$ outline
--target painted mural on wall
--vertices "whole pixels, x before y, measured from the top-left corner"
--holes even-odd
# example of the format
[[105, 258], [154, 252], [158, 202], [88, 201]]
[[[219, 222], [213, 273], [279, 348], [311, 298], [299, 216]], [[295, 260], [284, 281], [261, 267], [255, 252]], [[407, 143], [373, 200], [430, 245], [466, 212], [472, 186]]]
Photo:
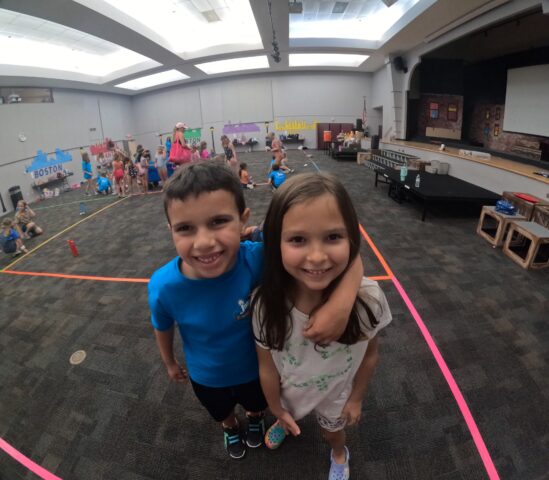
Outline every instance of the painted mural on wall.
[[200, 140], [201, 138], [201, 128], [195, 128], [191, 129], [188, 129], [184, 131], [184, 136], [185, 140]]
[[420, 98], [418, 120], [418, 133], [425, 136], [426, 127], [461, 130], [463, 117], [463, 96], [457, 95], [427, 94], [422, 94]]
[[25, 171], [32, 174], [31, 175], [33, 179], [38, 179], [43, 177], [47, 177], [53, 174], [62, 173], [63, 169], [62, 163], [72, 162], [72, 157], [69, 153], [63, 152], [58, 147], [55, 151], [55, 157], [48, 158], [46, 154], [42, 150], [38, 150], [36, 156], [30, 166], [26, 167]]
[[316, 120], [310, 123], [304, 120], [286, 120], [283, 122], [275, 120], [274, 129], [275, 131], [290, 132], [297, 132], [305, 130], [312, 130], [316, 131], [318, 121]]
[[229, 123], [224, 125], [223, 130], [223, 134], [227, 135], [254, 132], [260, 132], [260, 127], [255, 123], [243, 123], [233, 124]]

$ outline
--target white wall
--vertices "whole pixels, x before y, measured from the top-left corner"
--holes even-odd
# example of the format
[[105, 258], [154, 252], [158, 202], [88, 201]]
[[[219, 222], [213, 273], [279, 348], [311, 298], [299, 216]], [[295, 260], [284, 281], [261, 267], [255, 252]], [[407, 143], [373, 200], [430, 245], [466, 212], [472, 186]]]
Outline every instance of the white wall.
[[[373, 75], [371, 99], [369, 105], [368, 114], [369, 118], [368, 122], [371, 134], [377, 134], [379, 125], [383, 125], [383, 137], [389, 134], [389, 130], [394, 122], [393, 98], [391, 94], [392, 90], [391, 69], [390, 64], [386, 64]], [[382, 107], [383, 116], [381, 119], [379, 113], [379, 107]], [[378, 110], [372, 110], [375, 108]]]
[[[210, 126], [214, 126], [215, 150], [220, 151], [219, 138], [226, 123], [257, 123], [261, 132], [244, 134], [248, 137], [257, 137], [260, 148], [264, 146], [265, 129], [264, 121], [270, 122], [269, 129], [273, 131], [274, 121], [282, 122], [289, 120], [328, 122], [355, 122], [362, 114], [363, 96], [369, 97], [371, 93], [371, 73], [333, 73], [311, 73], [245, 77], [236, 79], [213, 81], [199, 85], [180, 86], [135, 97], [133, 107], [135, 123], [136, 141], [148, 148], [154, 148], [158, 143], [158, 133], [170, 132], [176, 122], [182, 121], [192, 128], [202, 127], [202, 139], [211, 144]], [[305, 130], [298, 132], [309, 148], [316, 148], [316, 130]]]
[[[0, 159], [0, 191], [7, 209], [11, 211], [12, 207], [8, 194], [8, 188], [19, 185], [25, 198], [31, 201], [38, 195], [31, 187], [32, 177], [23, 170], [29, 165], [39, 149], [46, 153], [51, 152], [58, 148], [70, 152], [73, 157], [73, 161], [64, 165], [66, 169], [73, 171], [75, 175], [69, 178], [71, 184], [82, 181], [81, 160], [78, 147], [92, 144], [101, 141], [103, 135], [115, 139], [125, 138], [126, 134], [132, 131], [132, 99], [124, 96], [67, 90], [53, 90], [54, 103], [34, 104], [8, 104], [0, 105], [0, 144], [2, 148], [2, 155]], [[23, 143], [19, 139], [20, 132], [28, 139]]]

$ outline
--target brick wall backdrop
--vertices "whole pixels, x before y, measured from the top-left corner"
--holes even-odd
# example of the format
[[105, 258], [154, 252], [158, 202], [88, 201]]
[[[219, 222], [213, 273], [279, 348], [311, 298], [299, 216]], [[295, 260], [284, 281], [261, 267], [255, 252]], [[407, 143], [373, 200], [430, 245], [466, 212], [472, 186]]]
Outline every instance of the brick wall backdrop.
[[[528, 153], [514, 151], [513, 149], [517, 144], [527, 147], [538, 149], [540, 142], [549, 142], [549, 138], [545, 137], [515, 133], [507, 132], [503, 132], [503, 121], [505, 109], [504, 104], [495, 104], [481, 103], [474, 106], [473, 116], [469, 133], [469, 140], [480, 143], [484, 147], [492, 150], [510, 153], [528, 157]], [[495, 135], [496, 125], [499, 129], [499, 135]]]
[[[419, 103], [418, 126], [418, 135], [424, 135], [427, 127], [454, 129], [462, 129], [463, 107], [463, 96], [458, 95], [438, 94], [422, 94]], [[457, 121], [448, 121], [448, 104], [453, 104], [457, 105]], [[434, 119], [430, 118], [430, 103], [438, 103], [439, 107], [439, 115], [438, 119]]]

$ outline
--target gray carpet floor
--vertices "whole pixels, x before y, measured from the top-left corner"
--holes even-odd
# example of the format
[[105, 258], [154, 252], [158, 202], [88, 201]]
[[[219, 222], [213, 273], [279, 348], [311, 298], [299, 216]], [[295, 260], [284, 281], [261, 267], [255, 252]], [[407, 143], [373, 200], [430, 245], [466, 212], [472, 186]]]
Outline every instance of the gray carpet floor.
[[[314, 480], [328, 477], [329, 451], [313, 418], [302, 420], [302, 437], [288, 439], [279, 451], [253, 450], [241, 461], [230, 460], [222, 448], [222, 435], [195, 398], [190, 386], [169, 384], [155, 344], [147, 306], [146, 284], [107, 282], [0, 274], [0, 437], [34, 461], [63, 479], [284, 479]], [[300, 151], [289, 151], [289, 159], [297, 172], [321, 170], [336, 173], [350, 191], [362, 224], [415, 305], [464, 395], [501, 479], [536, 480], [549, 479], [549, 271], [525, 271], [474, 233], [478, 218], [441, 209], [429, 214], [425, 222], [420, 222], [420, 208], [410, 201], [399, 205], [388, 197], [386, 184], [374, 188], [373, 173], [353, 162], [337, 162], [317, 151], [309, 159]], [[380, 365], [366, 396], [362, 424], [348, 429], [352, 479], [405, 479], [472, 480], [489, 478], [460, 410], [417, 325], [391, 281], [381, 281], [393, 313], [393, 323], [382, 333]], [[127, 198], [56, 237], [14, 265], [12, 270], [101, 276], [146, 278], [175, 255], [163, 213], [161, 194]], [[45, 234], [28, 242], [31, 249], [80, 220], [79, 201], [86, 200], [89, 215], [119, 199], [83, 197], [77, 190], [34, 205]], [[266, 186], [245, 193], [254, 224], [262, 220], [272, 195]], [[265, 180], [269, 155], [264, 151], [238, 155], [257, 182]], [[0, 450], [0, 479], [38, 478]], [[386, 275], [383, 267], [365, 241], [361, 252], [367, 276]], [[87, 359], [79, 366], [69, 365], [69, 356], [80, 348], [87, 352]], [[80, 256], [72, 257], [66, 240], [75, 240]], [[0, 269], [8, 265], [13, 259], [0, 257]]]

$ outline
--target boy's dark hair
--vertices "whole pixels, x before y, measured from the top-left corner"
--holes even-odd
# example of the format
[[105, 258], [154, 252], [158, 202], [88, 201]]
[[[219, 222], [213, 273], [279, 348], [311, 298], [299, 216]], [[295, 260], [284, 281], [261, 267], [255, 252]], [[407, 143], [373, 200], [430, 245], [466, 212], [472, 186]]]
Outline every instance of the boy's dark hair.
[[223, 162], [214, 160], [209, 160], [198, 163], [195, 163], [180, 167], [168, 181], [164, 193], [164, 209], [169, 223], [168, 207], [173, 200], [185, 201], [190, 196], [196, 197], [203, 193], [224, 190], [230, 193], [234, 198], [236, 206], [240, 215], [244, 213], [246, 207], [242, 187], [238, 178]]
[[280, 169], [280, 165], [279, 164], [275, 162], [274, 164], [273, 162], [272, 169], [274, 171], [278, 171]]
[[[275, 192], [267, 212], [263, 228], [264, 240], [264, 264], [263, 277], [251, 306], [251, 311], [260, 311], [260, 330], [263, 334], [257, 340], [271, 349], [282, 350], [286, 339], [292, 330], [289, 317], [292, 307], [292, 291], [295, 285], [295, 281], [284, 268], [280, 248], [283, 220], [286, 212], [294, 205], [328, 194], [332, 195], [336, 201], [345, 224], [350, 244], [349, 262], [345, 270], [323, 291], [322, 300], [315, 308], [312, 314], [326, 302], [354, 260], [360, 253], [360, 234], [356, 212], [347, 191], [335, 176], [326, 174], [299, 174], [284, 182]], [[338, 342], [345, 344], [353, 344], [367, 336], [367, 330], [376, 326], [378, 322], [370, 308], [358, 295], [346, 328]], [[359, 313], [363, 309], [366, 313], [369, 325], [363, 321]]]

